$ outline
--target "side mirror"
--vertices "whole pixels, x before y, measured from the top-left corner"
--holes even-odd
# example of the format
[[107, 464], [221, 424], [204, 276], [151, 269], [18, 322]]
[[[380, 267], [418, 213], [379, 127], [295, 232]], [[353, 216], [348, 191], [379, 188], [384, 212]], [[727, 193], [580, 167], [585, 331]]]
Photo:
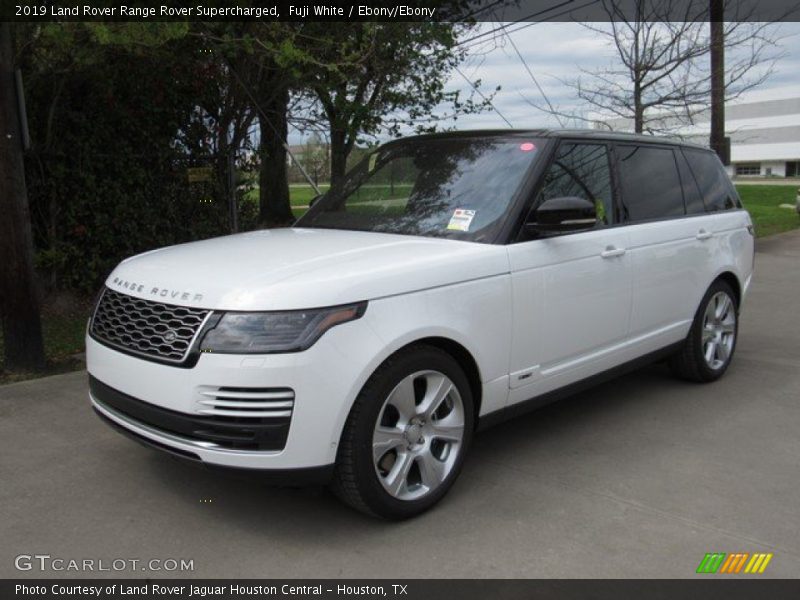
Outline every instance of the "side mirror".
[[578, 197], [559, 197], [546, 200], [536, 209], [524, 227], [528, 230], [534, 232], [554, 232], [587, 230], [593, 228], [597, 221], [596, 207], [592, 201]]

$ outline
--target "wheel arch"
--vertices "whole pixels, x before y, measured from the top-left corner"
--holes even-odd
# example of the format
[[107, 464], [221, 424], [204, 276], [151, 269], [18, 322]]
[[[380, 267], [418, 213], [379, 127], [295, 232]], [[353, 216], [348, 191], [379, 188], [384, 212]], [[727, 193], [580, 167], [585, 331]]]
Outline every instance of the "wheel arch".
[[742, 294], [742, 286], [740, 281], [736, 274], [729, 270], [726, 270], [717, 275], [717, 276], [711, 283], [709, 287], [717, 281], [723, 281], [731, 287], [736, 297], [735, 297], [737, 308], [741, 306]]
[[471, 392], [473, 397], [474, 411], [474, 421], [477, 427], [480, 413], [483, 392], [480, 371], [478, 364], [471, 352], [460, 343], [450, 338], [435, 336], [417, 339], [403, 348], [416, 344], [424, 344], [439, 348], [451, 356], [459, 365], [463, 370], [469, 382]]
[[[473, 353], [463, 344], [448, 336], [439, 334], [417, 336], [404, 340], [385, 355], [365, 373], [364, 380], [358, 389], [362, 389], [372, 375], [388, 360], [411, 347], [419, 345], [426, 345], [434, 347], [444, 352], [453, 358], [463, 370], [469, 383], [473, 399], [474, 419], [476, 426], [478, 422], [483, 399], [483, 386], [480, 367]], [[349, 406], [348, 413], [353, 408]]]

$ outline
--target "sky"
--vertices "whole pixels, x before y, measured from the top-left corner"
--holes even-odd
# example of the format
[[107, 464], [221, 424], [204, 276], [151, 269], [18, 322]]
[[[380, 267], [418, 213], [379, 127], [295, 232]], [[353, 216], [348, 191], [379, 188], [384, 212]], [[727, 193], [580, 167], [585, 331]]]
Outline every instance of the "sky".
[[[539, 23], [509, 34], [552, 104], [558, 107], [573, 107], [579, 104], [575, 90], [561, 81], [579, 77], [581, 68], [589, 71], [614, 64], [616, 54], [605, 38], [587, 29], [579, 23]], [[461, 70], [470, 79], [480, 78], [488, 89], [500, 84], [502, 88], [492, 103], [515, 127], [557, 126], [556, 118], [531, 106], [528, 101], [544, 106], [543, 98], [508, 40], [500, 38], [501, 45], [492, 49], [484, 56], [473, 56]], [[756, 90], [744, 97], [742, 101], [766, 100], [791, 95], [800, 97], [800, 23], [783, 23], [775, 26], [782, 41], [778, 52], [784, 55], [776, 62], [774, 74]], [[495, 111], [459, 118], [459, 128], [504, 127], [505, 123]], [[459, 74], [454, 74], [447, 86], [469, 92], [470, 87]], [[488, 23], [481, 26], [492, 29], [499, 25]], [[593, 26], [608, 28], [608, 23], [597, 23]]]
[[[614, 64], [615, 53], [604, 38], [589, 30], [579, 23], [566, 23], [540, 22], [535, 24], [525, 23], [513, 25], [507, 30], [550, 101], [555, 107], [566, 108], [578, 106], [576, 91], [561, 81], [573, 79], [580, 74], [580, 69], [591, 70]], [[554, 117], [531, 106], [529, 100], [539, 105], [545, 104], [542, 96], [511, 45], [504, 35], [494, 36], [497, 43], [487, 43], [470, 48], [471, 56], [459, 69], [471, 80], [482, 79], [482, 91], [491, 92], [498, 84], [502, 89], [493, 97], [493, 105], [515, 128], [557, 127], [558, 123]], [[790, 97], [800, 97], [800, 23], [782, 23], [775, 26], [782, 39], [779, 51], [783, 55], [775, 65], [775, 73], [756, 90], [749, 93], [741, 101], [756, 101]], [[497, 112], [490, 110], [480, 114], [463, 116], [446, 124], [460, 129], [503, 128], [508, 126]], [[446, 87], [450, 90], [457, 89], [468, 95], [471, 87], [460, 74], [454, 71]], [[497, 28], [501, 23], [479, 23], [479, 32]], [[291, 132], [290, 144], [300, 143], [302, 139], [298, 132]], [[608, 23], [595, 23], [599, 27], [609, 27]], [[474, 37], [477, 32], [471, 31], [466, 37]]]

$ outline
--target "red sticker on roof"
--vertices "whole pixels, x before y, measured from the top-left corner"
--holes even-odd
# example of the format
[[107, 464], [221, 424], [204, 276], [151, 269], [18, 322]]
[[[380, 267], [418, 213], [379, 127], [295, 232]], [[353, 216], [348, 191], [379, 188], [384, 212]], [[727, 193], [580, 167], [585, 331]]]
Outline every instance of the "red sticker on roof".
[[534, 144], [529, 142], [525, 142], [520, 145], [520, 150], [525, 152], [529, 152], [535, 150], [535, 147], [536, 148]]

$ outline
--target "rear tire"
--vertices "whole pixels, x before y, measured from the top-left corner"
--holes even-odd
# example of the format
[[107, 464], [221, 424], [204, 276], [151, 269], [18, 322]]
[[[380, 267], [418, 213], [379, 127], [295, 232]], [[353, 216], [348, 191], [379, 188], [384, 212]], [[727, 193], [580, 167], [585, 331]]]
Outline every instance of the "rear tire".
[[473, 398], [467, 377], [455, 359], [437, 347], [417, 344], [400, 351], [385, 361], [368, 380], [356, 400], [345, 425], [340, 444], [331, 489], [345, 503], [365, 513], [392, 520], [409, 518], [428, 510], [446, 495], [459, 473], [470, 444], [474, 427]]
[[670, 368], [675, 375], [686, 380], [698, 382], [710, 382], [719, 379], [726, 371], [733, 357], [738, 336], [738, 304], [736, 296], [730, 285], [722, 280], [717, 280], [709, 288], [699, 306], [689, 333], [680, 351], [669, 359]]

